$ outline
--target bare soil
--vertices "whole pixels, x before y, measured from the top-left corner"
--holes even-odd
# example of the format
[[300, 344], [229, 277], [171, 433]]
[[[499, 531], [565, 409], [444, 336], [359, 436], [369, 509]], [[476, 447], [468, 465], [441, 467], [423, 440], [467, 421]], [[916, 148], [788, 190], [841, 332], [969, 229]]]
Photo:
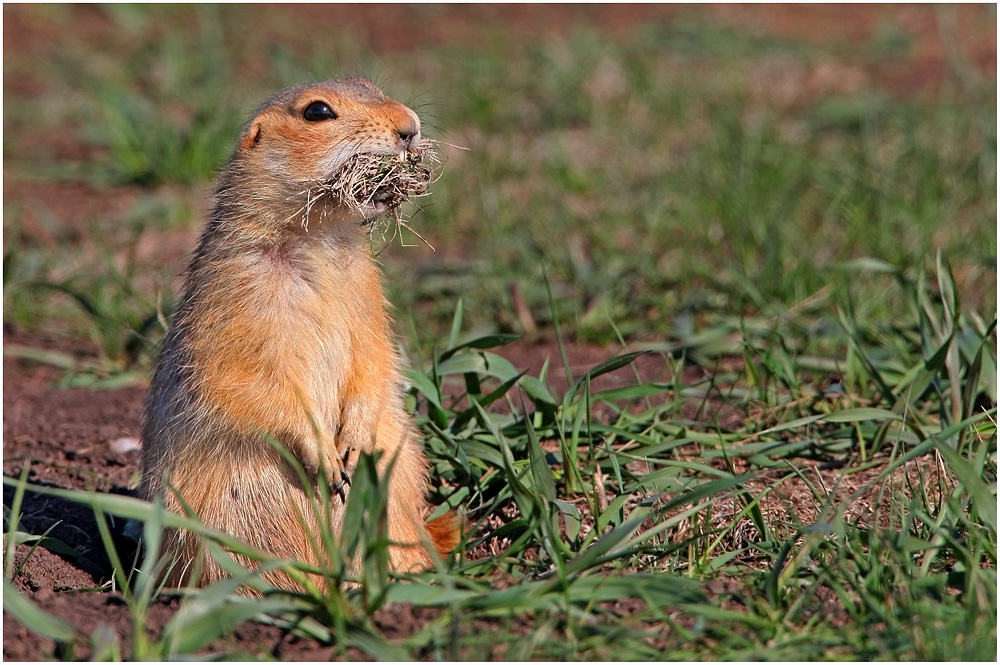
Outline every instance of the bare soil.
[[[529, 5], [424, 6], [316, 5], [271, 7], [282, 21], [298, 22], [307, 35], [321, 35], [330, 28], [349, 26], [373, 51], [406, 50], [445, 42], [475, 45], [490, 27], [502, 26], [509, 34], [536, 39], [555, 39], [582, 23], [607, 32], [612, 39], [627, 39], [636, 27], [654, 21], [670, 21], [695, 16], [752, 33], [843, 46], [845, 52], [891, 27], [913, 40], [910, 51], [869, 66], [850, 61], [837, 72], [853, 72], [874, 84], [900, 95], [932, 94], [941, 84], [956, 53], [944, 47], [936, 12], [945, 12], [959, 39], [956, 52], [982, 77], [996, 77], [996, 26], [984, 24], [982, 11], [973, 7], [802, 5], [707, 6], [603, 5], [563, 6]], [[136, 452], [115, 453], [110, 444], [121, 438], [139, 436], [143, 388], [98, 391], [59, 388], [60, 370], [5, 355], [3, 366], [3, 467], [5, 476], [17, 477], [25, 467], [31, 482], [56, 487], [128, 493], [138, 469]], [[21, 531], [46, 535], [72, 548], [73, 554], [20, 544], [15, 551], [15, 585], [42, 608], [90, 634], [101, 624], [120, 636], [127, 657], [132, 622], [121, 595], [108, 590], [112, 572], [91, 511], [75, 504], [28, 493], [21, 508]], [[21, 180], [5, 166], [4, 205], [43, 201], [67, 223], [88, 218], [91, 211], [123, 209], [136, 194], [127, 188], [99, 192], [84, 184], [49, 185]], [[276, 628], [246, 623], [214, 648], [293, 660], [316, 660], [329, 658], [331, 648], [289, 638]], [[64, 38], [25, 6], [4, 5], [4, 53], [45, 58], [51, 43]], [[58, 652], [53, 641], [31, 633], [4, 612], [3, 657], [12, 661], [89, 657], [89, 646], [77, 645], [73, 653]], [[4, 346], [15, 344], [59, 351], [83, 358], [96, 354], [91, 343], [70, 338], [44, 337], [4, 325]], [[375, 622], [388, 636], [402, 639], [431, 620], [435, 612], [399, 607], [381, 611]], [[101, 45], [113, 27], [108, 17], [90, 6], [73, 6], [75, 39]], [[502, 352], [520, 369], [538, 370], [547, 355], [559, 367], [559, 349], [550, 341], [513, 344]], [[81, 159], [89, 150], [70, 131], [40, 136], [53, 156]], [[21, 73], [9, 77], [5, 65], [4, 94], [30, 98], [42, 94], [45, 80]], [[570, 346], [571, 365], [576, 376], [620, 350]], [[192, 234], [184, 231], [164, 247], [154, 248], [158, 259], [182, 267]], [[178, 601], [166, 599], [152, 606], [147, 630], [155, 635], [176, 611]], [[664, 362], [651, 355], [638, 361], [643, 378], [663, 376]], [[41, 242], [85, 242], [85, 228], [74, 237], [54, 239], [38, 223], [33, 232]], [[605, 387], [633, 380], [627, 368], [605, 378]], [[10, 509], [14, 492], [4, 486], [4, 506]], [[784, 502], [797, 502], [793, 493]]]

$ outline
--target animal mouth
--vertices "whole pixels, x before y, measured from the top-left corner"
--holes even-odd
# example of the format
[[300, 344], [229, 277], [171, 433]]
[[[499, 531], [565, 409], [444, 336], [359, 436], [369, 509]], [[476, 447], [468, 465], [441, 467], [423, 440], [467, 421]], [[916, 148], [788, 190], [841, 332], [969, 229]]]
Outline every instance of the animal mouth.
[[334, 175], [321, 185], [324, 193], [353, 209], [367, 219], [395, 209], [413, 197], [424, 195], [433, 179], [439, 160], [432, 140], [423, 139], [404, 152], [397, 155], [385, 155], [369, 153], [356, 154], [349, 158]]

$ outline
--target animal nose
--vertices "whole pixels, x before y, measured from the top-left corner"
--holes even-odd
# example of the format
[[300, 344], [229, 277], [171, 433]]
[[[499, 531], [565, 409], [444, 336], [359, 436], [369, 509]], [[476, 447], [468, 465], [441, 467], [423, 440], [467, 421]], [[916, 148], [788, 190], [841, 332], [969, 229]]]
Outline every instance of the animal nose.
[[397, 126], [396, 131], [405, 149], [409, 149], [420, 137], [420, 127], [419, 120], [414, 116], [408, 115], [405, 119], [401, 120]]

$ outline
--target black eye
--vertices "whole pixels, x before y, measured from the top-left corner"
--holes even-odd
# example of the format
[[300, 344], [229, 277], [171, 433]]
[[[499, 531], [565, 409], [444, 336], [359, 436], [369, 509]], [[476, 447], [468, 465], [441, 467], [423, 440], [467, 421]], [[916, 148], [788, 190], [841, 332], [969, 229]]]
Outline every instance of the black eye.
[[309, 104], [303, 112], [303, 118], [308, 121], [313, 122], [336, 119], [337, 115], [330, 108], [326, 103], [317, 101]]

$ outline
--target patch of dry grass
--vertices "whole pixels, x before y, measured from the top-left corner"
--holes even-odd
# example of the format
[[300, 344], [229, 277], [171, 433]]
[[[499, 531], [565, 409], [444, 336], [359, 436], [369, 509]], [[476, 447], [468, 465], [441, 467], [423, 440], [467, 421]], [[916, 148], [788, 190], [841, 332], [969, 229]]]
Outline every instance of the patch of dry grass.
[[436, 142], [429, 139], [422, 139], [404, 153], [397, 155], [382, 155], [370, 153], [356, 154], [349, 158], [335, 175], [322, 184], [322, 191], [360, 212], [374, 205], [383, 205], [390, 210], [395, 210], [412, 197], [425, 195], [440, 162], [435, 148]]
[[320, 186], [320, 195], [330, 197], [345, 204], [360, 214], [365, 214], [375, 205], [386, 213], [366, 219], [370, 236], [374, 240], [377, 235], [386, 244], [386, 231], [391, 227], [393, 231], [390, 242], [402, 225], [423, 240], [403, 219], [400, 209], [402, 204], [426, 194], [430, 185], [436, 180], [441, 162], [436, 149], [437, 141], [425, 138], [415, 143], [404, 153], [397, 155], [382, 155], [370, 153], [356, 154], [349, 158], [337, 172]]

